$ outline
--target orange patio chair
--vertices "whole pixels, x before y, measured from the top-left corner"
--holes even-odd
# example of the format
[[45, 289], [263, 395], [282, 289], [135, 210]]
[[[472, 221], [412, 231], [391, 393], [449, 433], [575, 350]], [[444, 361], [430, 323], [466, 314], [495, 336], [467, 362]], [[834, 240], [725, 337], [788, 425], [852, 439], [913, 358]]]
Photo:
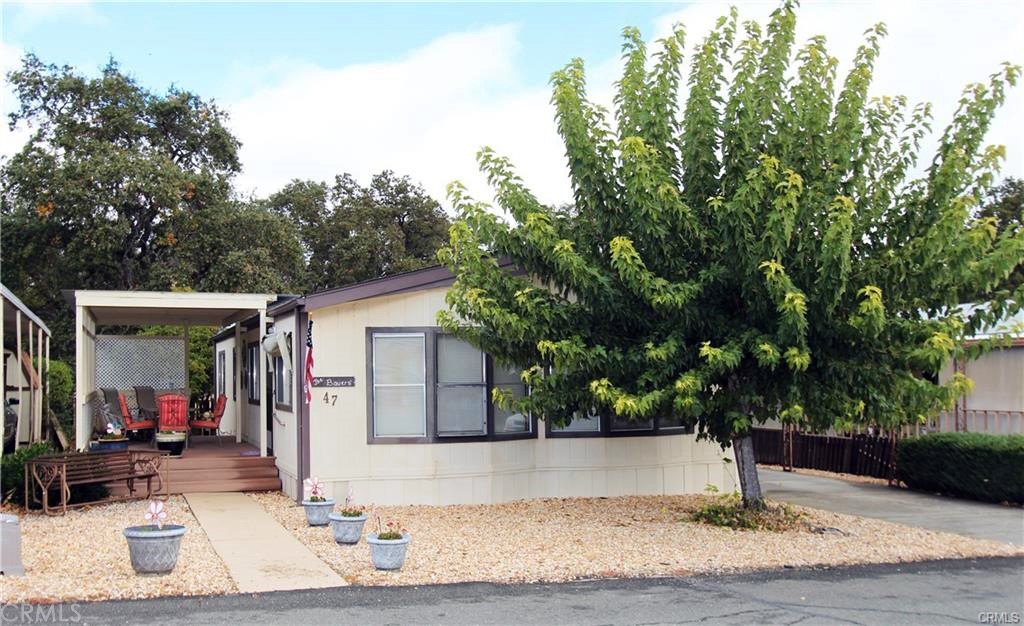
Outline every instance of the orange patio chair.
[[213, 413], [211, 417], [207, 419], [198, 419], [190, 422], [190, 429], [199, 429], [201, 432], [206, 431], [213, 431], [219, 445], [222, 445], [219, 429], [220, 424], [225, 410], [227, 398], [225, 394], [220, 394], [217, 399]]

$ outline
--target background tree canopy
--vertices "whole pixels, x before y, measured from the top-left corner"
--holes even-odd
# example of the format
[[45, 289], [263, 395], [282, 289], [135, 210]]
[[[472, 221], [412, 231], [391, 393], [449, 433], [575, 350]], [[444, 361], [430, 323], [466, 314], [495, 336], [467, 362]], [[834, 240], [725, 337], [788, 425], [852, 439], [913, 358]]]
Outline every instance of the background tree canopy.
[[447, 239], [449, 221], [440, 205], [406, 176], [400, 177], [388, 170], [374, 176], [367, 187], [360, 186], [349, 174], [338, 175], [330, 188], [324, 182], [294, 181], [268, 199], [269, 206], [276, 212], [290, 219], [299, 233], [308, 267], [304, 283], [307, 293], [411, 270], [435, 263], [436, 251]]
[[[239, 170], [238, 141], [229, 131], [227, 114], [209, 101], [175, 87], [156, 95], [141, 86], [112, 61], [93, 79], [28, 55], [8, 77], [20, 104], [9, 120], [12, 129], [22, 125], [33, 130], [29, 142], [2, 166], [0, 208], [4, 283], [43, 317], [54, 332], [52, 351], [54, 358], [74, 358], [73, 312], [61, 296], [61, 289], [135, 289], [285, 293], [303, 293], [413, 269], [432, 263], [437, 249], [446, 239], [449, 222], [439, 204], [408, 178], [385, 170], [363, 188], [348, 174], [339, 175], [333, 184], [295, 181], [268, 199], [239, 197], [232, 189], [232, 178]], [[192, 381], [201, 384], [212, 357], [202, 358], [193, 349]]]
[[[919, 176], [918, 147], [932, 120], [928, 104], [911, 106], [900, 96], [871, 99], [867, 96], [885, 27], [871, 28], [842, 83], [821, 36], [795, 47], [795, 8], [789, 1], [775, 11], [766, 27], [728, 14], [693, 48], [685, 103], [678, 101], [683, 63], [683, 30], [677, 30], [650, 56], [637, 29], [624, 30], [624, 70], [615, 96], [615, 116], [587, 101], [582, 60], [574, 60], [551, 77], [557, 125], [565, 145], [576, 203], [568, 212], [539, 204], [507, 160], [484, 148], [478, 163], [491, 182], [506, 220], [454, 183], [449, 192], [460, 216], [440, 257], [458, 275], [438, 322], [507, 364], [519, 364], [532, 393], [519, 401], [496, 394], [496, 402], [558, 422], [593, 413], [638, 420], [670, 417], [694, 425], [701, 435], [734, 447], [745, 503], [761, 504], [749, 429], [773, 417], [816, 429], [853, 421], [895, 426], [947, 408], [969, 383], [960, 375], [941, 386], [931, 378], [949, 358], [974, 358], [993, 344], [963, 345], [964, 337], [1021, 307], [1023, 291], [998, 288], [1024, 258], [1024, 232], [972, 214], [993, 182], [1004, 149], [982, 146], [985, 131], [1021, 69], [1008, 63], [985, 82], [968, 86], [931, 162]], [[955, 306], [980, 292], [993, 292], [986, 305], [965, 315]], [[496, 259], [509, 256], [526, 275], [502, 272]]]

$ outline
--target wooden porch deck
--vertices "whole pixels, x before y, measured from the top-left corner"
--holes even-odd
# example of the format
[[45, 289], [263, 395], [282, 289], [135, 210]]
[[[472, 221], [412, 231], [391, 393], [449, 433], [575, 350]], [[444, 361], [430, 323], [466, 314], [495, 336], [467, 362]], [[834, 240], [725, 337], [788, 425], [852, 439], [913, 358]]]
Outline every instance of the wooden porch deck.
[[[237, 443], [233, 437], [222, 437], [219, 446], [214, 436], [191, 436], [188, 446], [180, 457], [171, 457], [167, 462], [166, 478], [169, 482], [170, 493], [207, 492], [277, 491], [281, 489], [281, 482], [273, 456], [260, 458], [258, 448], [247, 443]], [[132, 442], [129, 449], [152, 450], [148, 442]], [[116, 486], [112, 491], [117, 492]]]

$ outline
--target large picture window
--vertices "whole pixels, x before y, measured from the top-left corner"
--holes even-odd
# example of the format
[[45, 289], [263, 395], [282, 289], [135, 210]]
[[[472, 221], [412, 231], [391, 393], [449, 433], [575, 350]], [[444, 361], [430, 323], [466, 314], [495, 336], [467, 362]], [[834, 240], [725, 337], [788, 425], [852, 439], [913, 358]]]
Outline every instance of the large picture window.
[[373, 433], [375, 437], [423, 437], [427, 436], [426, 419], [426, 398], [425, 335], [421, 333], [375, 333], [372, 338]]
[[519, 376], [519, 369], [501, 367], [481, 351], [465, 341], [434, 328], [410, 329], [368, 329], [368, 362], [370, 417], [369, 430], [371, 443], [455, 441], [531, 437], [535, 435], [534, 421], [528, 416], [496, 407], [491, 400], [491, 390], [498, 388], [522, 398], [528, 391]]

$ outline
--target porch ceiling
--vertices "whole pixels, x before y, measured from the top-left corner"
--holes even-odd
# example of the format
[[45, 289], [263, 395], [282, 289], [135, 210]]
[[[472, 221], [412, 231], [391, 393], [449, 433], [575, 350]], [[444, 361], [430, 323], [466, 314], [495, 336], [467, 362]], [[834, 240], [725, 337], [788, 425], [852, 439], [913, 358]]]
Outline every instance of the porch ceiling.
[[82, 306], [87, 309], [97, 325], [149, 325], [153, 324], [223, 326], [249, 316], [276, 299], [277, 295], [259, 294], [198, 293], [126, 291], [93, 291], [79, 290], [71, 293], [69, 299], [73, 305]]

